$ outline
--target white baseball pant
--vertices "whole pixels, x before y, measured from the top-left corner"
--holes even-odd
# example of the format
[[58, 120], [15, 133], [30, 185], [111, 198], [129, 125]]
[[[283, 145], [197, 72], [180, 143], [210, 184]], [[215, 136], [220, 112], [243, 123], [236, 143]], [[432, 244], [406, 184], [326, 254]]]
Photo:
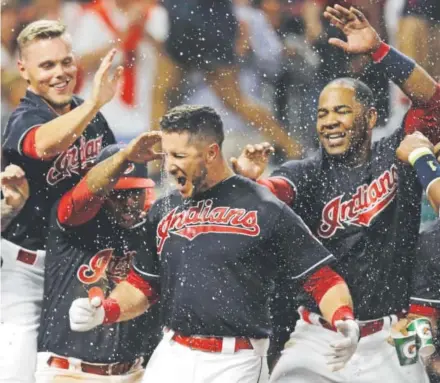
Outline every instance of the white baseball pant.
[[48, 365], [48, 361], [51, 356], [59, 356], [49, 352], [38, 352], [37, 365], [35, 375], [36, 383], [53, 383], [58, 382], [67, 383], [90, 382], [124, 383], [139, 383], [141, 382], [144, 371], [142, 367], [142, 359], [137, 363], [126, 373], [122, 375], [108, 375], [110, 376], [86, 373], [81, 370], [81, 360], [74, 358], [67, 358], [69, 361], [69, 370], [53, 367]]
[[270, 383], [386, 383], [430, 383], [424, 367], [420, 361], [416, 364], [407, 366], [400, 366], [395, 348], [387, 342], [392, 325], [390, 317], [385, 317], [382, 330], [371, 335], [361, 338], [356, 351], [352, 358], [341, 371], [331, 372], [326, 363], [326, 358], [323, 354], [330, 348], [329, 344], [339, 339], [342, 335], [322, 327], [308, 323], [300, 319], [271, 375]]
[[34, 377], [36, 362], [38, 329], [40, 320], [44, 283], [44, 265], [45, 251], [31, 252], [36, 254], [33, 264], [28, 264], [17, 260], [19, 252], [22, 248], [2, 238], [1, 243], [1, 256], [2, 260], [1, 275], [0, 328], [0, 382], [15, 383], [29, 383], [34, 382]]
[[266, 383], [268, 379], [268, 369], [266, 359], [269, 341], [265, 339], [261, 340], [250, 339], [254, 350], [240, 350], [234, 353], [235, 343], [235, 338], [223, 338], [223, 349], [221, 353], [208, 352], [192, 349], [175, 342], [172, 338], [174, 332], [170, 330], [164, 333], [164, 337], [157, 347], [149, 361], [142, 381], [143, 383], [158, 382], [203, 383]]

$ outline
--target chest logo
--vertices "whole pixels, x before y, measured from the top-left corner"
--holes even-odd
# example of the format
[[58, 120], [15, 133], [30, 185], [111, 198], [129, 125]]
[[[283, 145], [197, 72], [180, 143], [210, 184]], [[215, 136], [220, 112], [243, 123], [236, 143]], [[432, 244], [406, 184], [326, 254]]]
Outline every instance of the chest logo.
[[103, 137], [101, 136], [94, 139], [87, 140], [83, 137], [81, 137], [79, 146], [75, 145], [71, 147], [66, 151], [58, 155], [53, 162], [51, 167], [48, 172], [46, 178], [48, 184], [53, 186], [65, 179], [72, 177], [72, 174], [78, 175], [90, 165], [100, 152], [102, 148], [102, 143]]
[[177, 212], [178, 207], [170, 211], [160, 222], [157, 228], [157, 251], [160, 254], [167, 239], [173, 234], [183, 237], [191, 241], [195, 238], [202, 234], [214, 233], [221, 234], [234, 234], [255, 237], [259, 235], [260, 231], [260, 227], [258, 223], [258, 212], [228, 207], [218, 207], [212, 208], [212, 200], [202, 200], [195, 206], [181, 212]]
[[392, 202], [396, 195], [398, 183], [397, 167], [393, 164], [390, 169], [383, 172], [378, 178], [373, 180], [370, 184], [364, 184], [357, 187], [355, 194], [351, 196], [348, 200], [342, 201], [344, 194], [339, 195], [331, 200], [323, 207], [320, 224], [318, 228], [318, 235], [323, 238], [330, 238], [340, 229], [345, 229], [344, 225], [351, 225], [368, 227], [376, 216], [379, 214]]
[[77, 277], [83, 284], [88, 285], [94, 284], [103, 279], [107, 280], [115, 284], [119, 283], [127, 277], [132, 261], [136, 251], [124, 251], [123, 256], [113, 256], [114, 249], [104, 249], [95, 254], [90, 260], [88, 264], [84, 264], [79, 267], [77, 273]]

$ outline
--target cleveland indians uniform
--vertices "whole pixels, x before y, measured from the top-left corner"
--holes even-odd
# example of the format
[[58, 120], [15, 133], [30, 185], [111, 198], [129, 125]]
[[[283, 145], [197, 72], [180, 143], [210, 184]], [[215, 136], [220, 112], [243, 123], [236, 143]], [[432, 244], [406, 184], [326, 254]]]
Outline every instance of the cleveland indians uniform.
[[337, 258], [335, 269], [347, 282], [353, 297], [355, 315], [360, 321], [361, 339], [355, 354], [342, 371], [335, 373], [329, 371], [320, 354], [337, 335], [315, 314], [319, 308], [305, 296], [298, 298], [298, 304], [308, 308], [298, 323], [290, 341], [272, 375], [273, 382], [374, 382], [407, 383], [428, 381], [421, 363], [400, 368], [396, 352], [386, 341], [389, 335], [390, 326], [408, 309], [411, 280], [414, 263], [414, 251], [417, 243], [420, 218], [421, 189], [413, 168], [396, 160], [395, 152], [406, 131], [410, 131], [416, 116], [431, 122], [438, 118], [439, 111], [435, 107], [440, 97], [439, 90], [428, 105], [423, 109], [410, 110], [401, 127], [390, 136], [372, 144], [371, 155], [367, 163], [352, 168], [341, 162], [336, 161], [322, 150], [313, 157], [305, 160], [287, 162], [274, 172], [269, 180], [261, 181], [273, 189], [273, 182], [284, 184], [284, 197], [317, 237]]
[[[10, 118], [3, 137], [3, 156], [6, 164], [17, 164], [25, 171], [30, 187], [30, 196], [23, 209], [2, 234], [2, 256], [0, 346], [0, 380], [8, 383], [19, 382], [32, 382], [35, 369], [37, 336], [43, 292], [43, 282], [45, 247], [50, 209], [58, 198], [79, 181], [80, 177], [89, 167], [102, 148], [114, 142], [114, 137], [103, 116], [98, 113], [82, 134], [68, 150], [46, 161], [39, 159], [32, 144], [32, 136], [37, 128], [59, 116], [40, 97], [28, 90], [19, 105]], [[75, 96], [72, 101], [73, 108], [83, 102]]]
[[[156, 347], [159, 331], [157, 317], [158, 306], [154, 306], [146, 313], [132, 320], [109, 325], [103, 325], [86, 332], [74, 332], [70, 329], [68, 312], [72, 302], [78, 298], [87, 297], [90, 289], [98, 287], [107, 295], [114, 289], [116, 285], [127, 278], [134, 256], [143, 256], [144, 246], [142, 239], [146, 234], [144, 221], [129, 229], [124, 229], [111, 221], [101, 207], [103, 199], [96, 197], [76, 199], [72, 196], [83, 194], [77, 189], [61, 199], [54, 207], [51, 215], [47, 246], [44, 296], [41, 323], [38, 340], [38, 359], [36, 375], [36, 383], [49, 382], [70, 378], [76, 381], [116, 382], [139, 382], [143, 373], [142, 358]], [[59, 220], [66, 211], [73, 211], [68, 220]], [[75, 212], [75, 207], [82, 203], [90, 208]]]
[[[177, 192], [159, 200], [149, 212], [149, 235], [144, 238], [151, 256], [136, 256], [134, 264], [135, 271], [149, 282], [151, 275], [160, 270], [161, 322], [164, 326], [164, 337], [153, 354], [146, 369], [143, 382], [186, 382], [190, 383], [227, 382], [265, 382], [268, 377], [266, 356], [272, 325], [267, 303], [273, 291], [282, 291], [292, 299], [294, 294], [294, 281], [302, 282], [311, 274], [335, 259], [312, 235], [300, 219], [284, 204], [272, 196], [270, 192], [250, 181], [239, 176], [232, 176], [188, 200], [182, 200]], [[156, 263], [150, 263], [155, 257]]]

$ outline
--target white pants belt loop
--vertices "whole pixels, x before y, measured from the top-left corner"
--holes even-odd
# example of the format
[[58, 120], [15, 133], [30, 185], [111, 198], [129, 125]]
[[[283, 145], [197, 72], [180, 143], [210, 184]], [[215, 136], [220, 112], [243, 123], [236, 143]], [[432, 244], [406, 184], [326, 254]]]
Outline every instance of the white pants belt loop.
[[224, 354], [234, 354], [235, 352], [235, 347], [236, 339], [233, 337], [224, 337], [222, 343], [222, 348], [221, 353]]

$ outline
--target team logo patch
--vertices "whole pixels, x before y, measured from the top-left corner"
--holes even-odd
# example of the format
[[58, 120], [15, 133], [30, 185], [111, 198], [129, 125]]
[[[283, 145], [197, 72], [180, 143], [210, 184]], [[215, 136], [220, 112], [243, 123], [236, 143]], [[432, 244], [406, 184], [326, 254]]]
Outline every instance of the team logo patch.
[[329, 238], [333, 236], [338, 229], [345, 229], [344, 225], [351, 225], [368, 227], [376, 216], [382, 212], [393, 200], [396, 196], [398, 180], [397, 167], [393, 164], [389, 170], [387, 170], [376, 179], [369, 184], [364, 184], [358, 187], [355, 194], [350, 197], [347, 201], [342, 201], [344, 194], [338, 196], [334, 198], [325, 205], [322, 211], [321, 221], [318, 230], [318, 235], [323, 238]]
[[114, 249], [105, 249], [100, 251], [91, 258], [88, 264], [84, 264], [79, 267], [77, 273], [77, 277], [83, 284], [88, 285], [94, 284], [103, 279], [110, 281], [116, 284], [119, 283], [127, 277], [133, 258], [135, 255], [136, 251], [124, 251], [123, 256], [113, 256]]
[[157, 251], [160, 254], [167, 239], [173, 234], [183, 237], [191, 241], [195, 238], [202, 234], [213, 233], [234, 234], [255, 237], [259, 235], [260, 231], [260, 227], [258, 223], [258, 212], [228, 207], [218, 207], [212, 208], [212, 200], [204, 200], [199, 202], [196, 206], [181, 212], [177, 212], [178, 208], [173, 209], [161, 220], [157, 228]]
[[85, 170], [89, 164], [90, 165], [100, 152], [102, 148], [102, 144], [103, 136], [98, 137], [87, 141], [84, 137], [80, 137], [80, 143], [79, 147], [75, 145], [71, 147], [66, 151], [60, 154], [53, 162], [52, 166], [49, 170], [46, 177], [47, 183], [52, 186], [53, 186], [65, 179], [72, 177], [72, 174], [80, 175], [81, 170]]

